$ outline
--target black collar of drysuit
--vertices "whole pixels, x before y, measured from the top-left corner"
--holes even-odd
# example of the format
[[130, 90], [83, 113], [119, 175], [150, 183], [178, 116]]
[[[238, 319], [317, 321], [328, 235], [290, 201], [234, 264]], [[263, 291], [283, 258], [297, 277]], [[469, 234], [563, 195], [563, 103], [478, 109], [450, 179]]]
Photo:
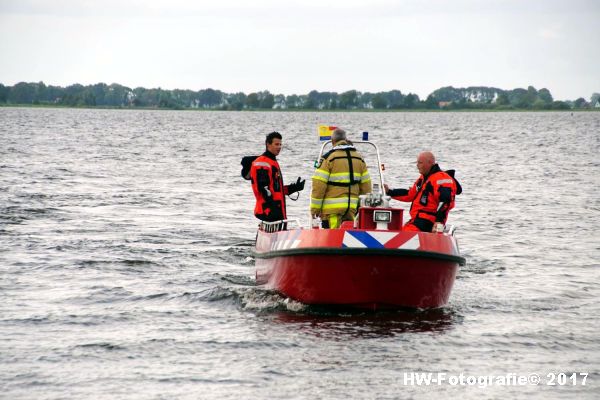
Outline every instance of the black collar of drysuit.
[[270, 151], [266, 150], [263, 154], [263, 156], [265, 156], [275, 161], [277, 161], [276, 156], [272, 153]]
[[428, 174], [424, 176], [424, 180], [426, 180], [433, 174], [441, 171], [441, 169], [437, 163], [431, 167], [431, 168]]

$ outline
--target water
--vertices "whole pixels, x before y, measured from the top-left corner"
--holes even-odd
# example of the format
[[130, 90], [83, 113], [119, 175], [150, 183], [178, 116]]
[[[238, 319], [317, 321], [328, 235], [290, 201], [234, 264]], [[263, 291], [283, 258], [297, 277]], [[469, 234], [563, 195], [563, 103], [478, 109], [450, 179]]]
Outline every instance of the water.
[[[265, 113], [37, 109], [0, 108], [0, 397], [10, 399], [183, 399], [360, 398], [371, 399], [463, 397], [468, 398], [600, 398], [599, 287], [600, 278], [599, 113]], [[284, 148], [279, 158], [286, 182], [310, 177], [316, 151], [316, 125], [337, 124], [356, 134], [367, 129], [380, 147], [389, 184], [405, 188], [418, 177], [414, 161], [419, 150], [433, 149], [442, 168], [455, 168], [464, 190], [451, 214], [467, 266], [461, 268], [448, 306], [440, 310], [369, 314], [305, 306], [255, 287], [252, 252], [256, 223], [252, 216], [253, 198], [249, 185], [239, 177], [241, 156], [261, 153], [265, 134], [276, 129], [284, 135]], [[585, 386], [577, 374], [577, 385], [492, 385], [412, 384], [404, 378], [414, 372], [478, 375], [539, 374], [545, 384], [552, 374], [589, 373]], [[298, 202], [288, 201], [288, 215], [305, 221], [308, 193], [306, 189]]]

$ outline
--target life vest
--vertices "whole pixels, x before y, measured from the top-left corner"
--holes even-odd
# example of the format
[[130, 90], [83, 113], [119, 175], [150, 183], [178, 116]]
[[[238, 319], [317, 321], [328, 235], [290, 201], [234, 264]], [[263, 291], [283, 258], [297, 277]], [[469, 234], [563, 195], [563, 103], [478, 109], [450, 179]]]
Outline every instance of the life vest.
[[433, 223], [438, 222], [445, 223], [448, 217], [448, 213], [455, 205], [455, 196], [463, 191], [460, 185], [454, 177], [454, 170], [442, 171], [436, 163], [429, 175], [425, 177], [421, 175], [410, 189], [406, 195], [392, 196], [396, 200], [412, 202], [410, 212], [412, 222], [417, 218], [421, 218], [429, 221]]
[[256, 217], [264, 221], [274, 221], [286, 219], [286, 210], [285, 197], [288, 188], [283, 185], [283, 180], [280, 168], [275, 156], [266, 152], [259, 156], [252, 162], [250, 170], [250, 178], [252, 182], [252, 186], [256, 201], [254, 212]]

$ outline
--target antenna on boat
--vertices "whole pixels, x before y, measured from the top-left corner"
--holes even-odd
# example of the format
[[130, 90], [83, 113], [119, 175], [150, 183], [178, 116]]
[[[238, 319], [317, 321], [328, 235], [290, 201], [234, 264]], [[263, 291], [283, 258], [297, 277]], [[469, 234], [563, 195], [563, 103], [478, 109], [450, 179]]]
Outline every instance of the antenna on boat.
[[362, 141], [353, 143], [358, 144], [364, 143], [365, 144], [369, 144], [375, 148], [376, 155], [377, 159], [377, 166], [379, 174], [380, 188], [379, 188], [382, 194], [385, 195], [384, 190], [384, 183], [383, 171], [385, 170], [384, 165], [381, 161], [381, 159], [378, 147], [373, 143], [369, 141], [369, 135], [368, 131], [362, 131]]

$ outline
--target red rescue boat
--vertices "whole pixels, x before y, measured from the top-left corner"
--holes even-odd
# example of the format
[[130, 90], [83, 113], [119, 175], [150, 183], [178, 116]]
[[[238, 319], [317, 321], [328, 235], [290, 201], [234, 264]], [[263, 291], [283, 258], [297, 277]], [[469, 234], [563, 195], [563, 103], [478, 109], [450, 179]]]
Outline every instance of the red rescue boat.
[[340, 229], [318, 229], [301, 227], [296, 219], [269, 223], [261, 223], [257, 234], [255, 252], [257, 284], [305, 304], [334, 305], [373, 309], [405, 308], [435, 308], [447, 304], [459, 265], [465, 265], [465, 260], [460, 254], [453, 227], [447, 226], [441, 233], [402, 231], [403, 209], [389, 207], [389, 197], [377, 192], [383, 186], [383, 174], [380, 166], [381, 186], [374, 185], [374, 193], [361, 197], [361, 206], [355, 222], [344, 222]]

